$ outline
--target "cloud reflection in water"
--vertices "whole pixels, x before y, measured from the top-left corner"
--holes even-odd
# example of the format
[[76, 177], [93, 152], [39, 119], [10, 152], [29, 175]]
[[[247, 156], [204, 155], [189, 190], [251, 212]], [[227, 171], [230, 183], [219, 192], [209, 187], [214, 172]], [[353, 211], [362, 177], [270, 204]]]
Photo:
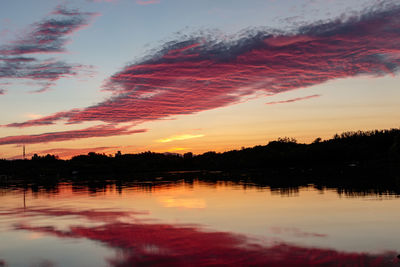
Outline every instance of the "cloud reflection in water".
[[15, 229], [31, 231], [37, 233], [46, 234], [60, 238], [73, 238], [78, 239], [83, 238], [99, 242], [110, 247], [122, 251], [113, 258], [107, 258], [108, 265], [117, 266], [134, 266], [138, 265], [165, 266], [215, 266], [219, 265], [236, 266], [361, 266], [398, 266], [399, 262], [394, 252], [386, 252], [378, 254], [341, 252], [331, 249], [304, 247], [297, 245], [280, 242], [272, 242], [268, 245], [257, 242], [244, 235], [226, 232], [206, 231], [197, 225], [173, 225], [162, 223], [147, 223], [135, 217], [138, 213], [101, 211], [81, 211], [69, 209], [62, 210], [28, 209], [23, 217], [46, 216], [78, 216], [82, 219], [101, 222], [101, 225], [89, 226], [71, 226], [66, 230], [60, 230], [53, 226], [33, 226], [26, 224], [17, 225]]

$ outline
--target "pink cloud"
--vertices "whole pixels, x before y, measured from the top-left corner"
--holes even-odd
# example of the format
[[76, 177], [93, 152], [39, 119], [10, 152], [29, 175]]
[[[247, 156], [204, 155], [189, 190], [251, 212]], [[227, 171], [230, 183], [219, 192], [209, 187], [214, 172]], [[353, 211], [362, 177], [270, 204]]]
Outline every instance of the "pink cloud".
[[316, 94], [314, 95], [313, 95], [302, 97], [286, 100], [280, 101], [267, 102], [266, 104], [268, 105], [279, 104], [295, 102], [309, 99], [314, 98], [320, 97], [320, 95]]
[[362, 14], [346, 19], [321, 22], [301, 27], [294, 32], [286, 33], [275, 31], [254, 30], [244, 33], [239, 37], [226, 40], [220, 40], [212, 34], [167, 43], [156, 53], [139, 62], [126, 66], [119, 72], [110, 77], [103, 89], [113, 92], [113, 97], [87, 108], [54, 114], [37, 121], [9, 124], [18, 127], [39, 125], [64, 119], [69, 123], [79, 123], [85, 121], [101, 121], [110, 123], [131, 122], [137, 123], [166, 118], [171, 116], [190, 114], [230, 105], [244, 101], [251, 95], [269, 95], [320, 84], [330, 80], [365, 75], [373, 77], [397, 73], [400, 66], [400, 4], [387, 7], [377, 6]]
[[137, 133], [141, 133], [146, 132], [146, 129], [130, 130], [128, 126], [118, 128], [111, 125], [98, 125], [100, 126], [95, 126], [84, 129], [67, 131], [59, 132], [53, 132], [34, 135], [25, 135], [4, 137], [0, 138], [0, 145], [17, 144], [29, 144], [42, 143], [64, 141], [84, 138], [99, 137], [104, 137], [121, 135], [125, 135]]
[[[361, 75], [372, 77], [398, 73], [400, 66], [400, 4], [395, 4], [388, 6], [378, 5], [359, 15], [349, 18], [317, 23], [300, 27], [294, 32], [286, 33], [275, 31], [255, 30], [244, 33], [239, 37], [221, 40], [211, 33], [207, 36], [199, 36], [167, 43], [157, 52], [136, 63], [128, 65], [108, 79], [104, 86], [105, 90], [112, 92], [113, 97], [89, 107], [60, 112], [48, 116], [19, 123], [12, 123], [4, 126], [11, 127], [22, 127], [48, 125], [63, 119], [68, 125], [88, 121], [101, 121], [113, 124], [127, 122], [138, 124], [147, 121], [162, 119], [177, 115], [191, 114], [239, 103], [254, 95], [269, 95], [320, 84], [333, 79], [353, 77]], [[3, 142], [23, 143], [18, 139], [36, 140], [42, 142], [49, 140], [64, 140], [54, 136], [45, 134], [32, 137], [6, 137]], [[317, 97], [313, 95], [269, 104], [287, 103]], [[38, 74], [49, 79], [52, 75]], [[76, 138], [87, 138], [78, 133]]]
[[136, 3], [140, 5], [143, 5], [156, 4], [160, 3], [160, 0], [137, 0]]
[[75, 112], [79, 112], [79, 110], [77, 109], [76, 109], [68, 111], [55, 113], [55, 114], [37, 119], [30, 120], [26, 122], [20, 123], [14, 123], [6, 125], [3, 125], [3, 127], [17, 127], [21, 128], [26, 127], [37, 126], [46, 125], [50, 125], [54, 124], [54, 121], [56, 121], [62, 118], [70, 116], [71, 114]]

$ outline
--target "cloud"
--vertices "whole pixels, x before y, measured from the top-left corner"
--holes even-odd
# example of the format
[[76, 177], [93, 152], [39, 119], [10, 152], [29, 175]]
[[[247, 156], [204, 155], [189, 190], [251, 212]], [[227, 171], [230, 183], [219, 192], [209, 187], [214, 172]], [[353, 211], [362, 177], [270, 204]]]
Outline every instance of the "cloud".
[[16, 127], [20, 128], [27, 127], [45, 125], [50, 125], [54, 124], [54, 122], [62, 118], [70, 116], [71, 114], [75, 112], [80, 112], [78, 111], [80, 110], [77, 109], [63, 112], [59, 112], [54, 114], [50, 116], [46, 116], [38, 119], [35, 119], [20, 123], [13, 123], [5, 125], [1, 125], [4, 127]]
[[[59, 238], [87, 239], [99, 242], [111, 248], [122, 249], [124, 253], [120, 253], [114, 258], [107, 259], [109, 266], [218, 266], [222, 265], [231, 266], [397, 266], [396, 252], [382, 252], [378, 254], [345, 252], [332, 249], [327, 249], [289, 244], [282, 242], [256, 243], [255, 240], [243, 235], [227, 232], [220, 232], [207, 229], [207, 232], [200, 226], [148, 222], [144, 223], [133, 214], [128, 214], [106, 211], [52, 210], [28, 210], [24, 212], [24, 217], [43, 216], [53, 217], [68, 216], [76, 216], [95, 221], [104, 222], [100, 225], [90, 226], [75, 225], [59, 231], [55, 225], [41, 226], [37, 227], [25, 224], [15, 225], [16, 229], [53, 236]], [[130, 219], [120, 220], [124, 217]]]
[[38, 93], [42, 93], [47, 91], [51, 89], [50, 88], [55, 84], [53, 83], [48, 82], [48, 83], [43, 84], [42, 87], [42, 88], [28, 92], [34, 94]]
[[137, 0], [136, 3], [140, 5], [143, 5], [156, 4], [160, 3], [160, 0]]
[[0, 58], [0, 78], [7, 79], [29, 79], [37, 81], [45, 81], [49, 83], [54, 82], [62, 77], [71, 76], [77, 75], [80, 69], [85, 67], [81, 65], [74, 65], [66, 63], [65, 62], [53, 59], [43, 60], [21, 61], [16, 60], [10, 61], [8, 57], [7, 61]]
[[286, 100], [280, 101], [267, 102], [266, 104], [269, 105], [277, 104], [288, 103], [295, 102], [303, 100], [306, 100], [312, 98], [320, 97], [320, 95], [316, 94], [314, 95], [313, 95], [302, 97]]
[[32, 119], [37, 119], [43, 117], [43, 115], [34, 113], [27, 113], [25, 114], [24, 115], [24, 116], [29, 118]]
[[88, 25], [90, 21], [98, 13], [81, 12], [75, 9], [68, 9], [62, 6], [58, 6], [47, 18], [39, 22], [33, 24], [28, 30], [29, 33], [8, 45], [0, 46], [0, 79], [29, 79], [37, 81], [46, 81], [46, 86], [33, 92], [42, 92], [47, 91], [54, 82], [62, 77], [77, 75], [79, 70], [87, 67], [75, 64], [69, 64], [59, 60], [53, 59], [41, 60], [31, 56], [25, 56], [29, 54], [39, 54], [58, 53], [65, 52], [65, 46], [70, 35], [83, 27]]
[[[137, 62], [128, 65], [110, 78], [103, 88], [113, 93], [112, 97], [98, 104], [82, 109], [49, 116], [47, 122], [64, 119], [69, 123], [79, 123], [85, 121], [102, 121], [111, 123], [130, 122], [137, 123], [165, 118], [176, 115], [190, 114], [226, 106], [245, 101], [249, 96], [260, 95], [269, 95], [312, 86], [334, 79], [366, 75], [373, 77], [397, 73], [400, 65], [400, 5], [380, 6], [372, 7], [359, 15], [347, 18], [315, 23], [300, 27], [294, 32], [282, 32], [275, 30], [254, 29], [243, 32], [234, 37], [222, 39], [216, 34], [212, 32], [207, 35], [189, 37], [167, 43], [155, 53]], [[10, 124], [10, 126], [28, 126], [41, 125], [42, 121], [30, 121], [20, 124]]]
[[63, 6], [58, 6], [51, 14], [50, 18], [47, 18], [37, 23], [35, 23], [31, 26], [27, 35], [12, 43], [13, 44], [0, 47], [0, 54], [4, 56], [9, 55], [14, 55], [18, 56], [26, 54], [39, 53], [46, 53], [65, 52], [65, 45], [68, 40], [66, 37], [83, 27], [88, 25], [91, 18], [97, 15], [97, 13], [81, 12], [76, 9], [68, 9]]
[[177, 135], [162, 139], [158, 140], [158, 142], [167, 143], [167, 142], [178, 141], [191, 139], [196, 138], [204, 137], [204, 134], [184, 134], [180, 135]]
[[2, 95], [6, 94], [7, 90], [1, 87], [5, 87], [11, 84], [8, 82], [0, 82], [0, 95]]
[[53, 132], [34, 135], [28, 135], [12, 136], [4, 137], [0, 138], [0, 145], [17, 144], [31, 144], [42, 143], [71, 140], [84, 138], [99, 137], [104, 137], [122, 135], [127, 135], [129, 134], [146, 132], [146, 129], [129, 130], [130, 126], [123, 127], [117, 128], [111, 125], [98, 125], [100, 126], [95, 126], [84, 129], [67, 131], [59, 132]]
[[169, 152], [175, 152], [188, 150], [190, 148], [178, 147], [172, 147], [174, 148], [170, 148], [166, 151]]

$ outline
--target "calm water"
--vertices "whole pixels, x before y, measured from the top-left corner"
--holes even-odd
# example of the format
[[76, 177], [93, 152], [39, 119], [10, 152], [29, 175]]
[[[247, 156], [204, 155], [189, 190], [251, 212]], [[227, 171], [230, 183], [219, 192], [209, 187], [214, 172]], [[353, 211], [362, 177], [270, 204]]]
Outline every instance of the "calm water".
[[400, 198], [394, 194], [364, 192], [354, 193], [328, 189], [317, 189], [312, 186], [288, 189], [274, 189], [242, 183], [224, 182], [209, 183], [196, 181], [142, 183], [86, 185], [62, 183], [48, 187], [34, 187], [3, 186], [0, 190], [0, 266], [205, 266], [229, 265], [234, 266], [307, 266], [311, 265], [338, 266], [400, 266], [397, 256], [400, 250]]

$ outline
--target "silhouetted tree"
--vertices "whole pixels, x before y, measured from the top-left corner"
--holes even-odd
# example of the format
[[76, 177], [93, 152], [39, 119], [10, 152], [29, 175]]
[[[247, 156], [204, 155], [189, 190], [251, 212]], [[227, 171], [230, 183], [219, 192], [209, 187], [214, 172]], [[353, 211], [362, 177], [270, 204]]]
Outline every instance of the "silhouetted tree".
[[59, 160], [57, 156], [51, 155], [41, 156], [34, 154], [30, 160], [0, 160], [0, 175], [4, 174], [16, 176], [35, 176], [39, 177], [57, 175], [80, 177], [84, 179], [91, 179], [91, 177], [129, 177], [142, 172], [159, 172], [179, 170], [223, 170], [227, 171], [242, 170], [261, 170], [265, 172], [282, 174], [292, 172], [303, 174], [312, 169], [314, 173], [321, 172], [339, 173], [367, 170], [368, 176], [384, 171], [398, 173], [400, 168], [400, 129], [347, 132], [335, 135], [332, 139], [324, 140], [317, 138], [310, 144], [300, 144], [295, 138], [284, 137], [270, 142], [266, 145], [262, 145], [219, 153], [212, 151], [198, 155], [188, 152], [183, 155], [156, 153], [149, 151], [136, 154], [122, 154], [119, 150], [114, 156], [92, 152], [85, 155], [74, 156], [69, 160]]

